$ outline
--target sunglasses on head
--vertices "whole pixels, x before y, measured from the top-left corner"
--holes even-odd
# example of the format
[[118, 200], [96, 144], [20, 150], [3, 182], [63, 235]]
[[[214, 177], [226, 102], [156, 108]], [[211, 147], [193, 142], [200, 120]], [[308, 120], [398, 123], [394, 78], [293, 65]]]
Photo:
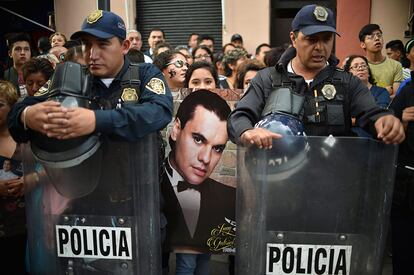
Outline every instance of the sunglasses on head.
[[185, 66], [186, 66], [188, 69], [189, 65], [187, 62], [180, 60], [175, 60], [177, 61], [170, 62], [165, 65], [167, 66], [172, 64], [177, 68], [181, 68]]

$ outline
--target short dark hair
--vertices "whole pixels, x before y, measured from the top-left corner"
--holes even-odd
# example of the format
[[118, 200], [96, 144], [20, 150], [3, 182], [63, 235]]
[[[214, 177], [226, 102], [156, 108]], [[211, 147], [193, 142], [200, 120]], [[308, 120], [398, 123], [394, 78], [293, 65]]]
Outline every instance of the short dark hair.
[[224, 46], [223, 44], [222, 51], [224, 54], [226, 47], [231, 46], [233, 46], [235, 49], [236, 47], [233, 43], [229, 42], [231, 43], [226, 43]]
[[209, 40], [213, 41], [213, 45], [215, 41], [213, 37], [207, 34], [201, 34], [200, 36], [199, 34], [198, 41], [198, 45], [204, 40]]
[[405, 51], [403, 42], [400, 40], [392, 40], [387, 43], [386, 44], [385, 48], [387, 49], [389, 48], [394, 51], [400, 51], [402, 55], [405, 54]]
[[[189, 94], [181, 103], [179, 107], [176, 115], [176, 119], [179, 119], [181, 129], [185, 128], [186, 123], [194, 118], [196, 107], [200, 106], [216, 114], [220, 121], [226, 121], [231, 111], [229, 106], [226, 101], [217, 94], [205, 89], [201, 89]], [[170, 136], [169, 142], [173, 153], [175, 149], [175, 143]]]
[[216, 68], [210, 63], [206, 61], [201, 61], [197, 62], [194, 62], [187, 70], [185, 79], [184, 86], [188, 88], [189, 82], [194, 71], [202, 68], [208, 70], [212, 75], [215, 82], [215, 86], [218, 87], [218, 81], [219, 83], [218, 74]]
[[267, 67], [271, 67], [276, 66], [280, 58], [285, 51], [286, 50], [284, 47], [280, 46], [272, 48], [271, 49], [271, 50], [265, 53], [264, 60], [264, 62]]
[[195, 35], [199, 36], [199, 33], [197, 33], [193, 32], [189, 35], [187, 40], [190, 40], [193, 35]]
[[255, 51], [256, 56], [257, 55], [259, 54], [262, 47], [266, 46], [270, 48], [272, 47], [270, 45], [266, 43], [261, 43], [263, 44], [258, 45]]
[[157, 31], [162, 32], [163, 38], [164, 39], [166, 39], [166, 36], [164, 30], [163, 30], [160, 28], [152, 28], [149, 33], [149, 36], [151, 36], [151, 33], [155, 31]]
[[186, 58], [180, 51], [174, 50], [168, 50], [164, 52], [163, 52], [156, 56], [155, 57], [153, 61], [153, 64], [161, 70], [161, 71], [169, 65], [167, 65], [174, 57], [174, 56], [178, 54], [184, 56], [182, 57]]
[[376, 83], [372, 75], [367, 58], [365, 56], [359, 55], [351, 55], [346, 58], [346, 62], [343, 69], [347, 72], [350, 72], [350, 69], [352, 61], [356, 58], [360, 58], [364, 60], [366, 63], [368, 67], [369, 76], [368, 81], [370, 84], [375, 85]]
[[40, 72], [45, 78], [47, 80], [51, 77], [54, 72], [53, 66], [52, 65], [47, 59], [43, 58], [31, 58], [30, 60], [24, 63], [22, 68], [24, 81], [30, 74]]
[[362, 42], [366, 41], [365, 40], [365, 36], [368, 35], [372, 34], [374, 31], [379, 30], [382, 34], [382, 31], [379, 25], [377, 24], [368, 24], [361, 28], [361, 29], [359, 33], [359, 40]]
[[68, 50], [73, 47], [82, 46], [82, 44], [80, 40], [69, 40], [65, 42], [63, 46], [64, 47], [68, 49]]
[[127, 56], [132, 63], [144, 63], [145, 61], [144, 55], [141, 51], [137, 49], [132, 48], [128, 50]]
[[159, 55], [158, 54], [158, 50], [161, 48], [165, 47], [169, 49], [170, 50], [172, 50], [172, 48], [170, 44], [166, 42], [161, 42], [157, 43], [155, 47], [153, 52], [153, 56]]
[[207, 46], [203, 45], [200, 45], [196, 47], [192, 52], [193, 60], [195, 57], [195, 53], [196, 53], [198, 49], [203, 49], [210, 55], [211, 59], [213, 59], [213, 55], [211, 51]]
[[51, 46], [49, 42], [49, 38], [47, 36], [43, 36], [39, 38], [38, 41], [37, 46], [38, 44], [38, 49], [40, 50], [42, 54], [46, 53], [50, 50]]
[[81, 45], [77, 46], [75, 46], [68, 48], [67, 52], [65, 54], [64, 62], [69, 61], [76, 62], [78, 58], [83, 58], [83, 49]]
[[266, 67], [265, 64], [258, 60], [246, 60], [238, 66], [237, 71], [235, 88], [241, 89], [245, 88], [244, 85], [244, 78], [247, 72], [250, 71], [259, 71]]
[[15, 33], [11, 35], [7, 38], [7, 43], [9, 50], [12, 50], [14, 43], [21, 41], [25, 41], [29, 43], [30, 47], [31, 45], [31, 40], [30, 36], [26, 33]]

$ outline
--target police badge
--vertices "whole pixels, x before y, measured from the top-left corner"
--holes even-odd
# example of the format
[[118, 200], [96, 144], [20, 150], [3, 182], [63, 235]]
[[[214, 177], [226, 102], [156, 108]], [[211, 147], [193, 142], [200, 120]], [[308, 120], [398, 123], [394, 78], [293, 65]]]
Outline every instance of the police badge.
[[103, 15], [103, 11], [101, 10], [96, 10], [92, 12], [88, 15], [87, 19], [87, 23], [92, 24], [98, 21]]
[[336, 95], [336, 91], [335, 87], [331, 84], [325, 84], [322, 89], [321, 91], [325, 99], [326, 98], [328, 100], [332, 100], [335, 96]]
[[147, 83], [146, 88], [149, 90], [157, 94], [165, 94], [165, 87], [164, 83], [161, 79], [157, 78], [153, 78]]
[[317, 20], [322, 22], [326, 21], [328, 17], [328, 13], [326, 9], [324, 7], [320, 6], [316, 6], [313, 13], [314, 13], [315, 17]]
[[131, 88], [124, 88], [122, 93], [121, 98], [124, 102], [136, 102], [138, 100], [138, 96], [136, 90], [137, 89]]

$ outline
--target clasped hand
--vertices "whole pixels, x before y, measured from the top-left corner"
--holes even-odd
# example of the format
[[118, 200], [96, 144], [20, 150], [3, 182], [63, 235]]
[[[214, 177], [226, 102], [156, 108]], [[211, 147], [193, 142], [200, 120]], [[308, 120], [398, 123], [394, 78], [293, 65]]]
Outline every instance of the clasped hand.
[[24, 193], [24, 184], [23, 179], [22, 177], [18, 177], [14, 179], [4, 180], [0, 181], [0, 195], [6, 197], [19, 197], [23, 195]]
[[96, 126], [95, 113], [91, 110], [79, 107], [69, 108], [63, 107], [59, 102], [51, 101], [45, 101], [28, 107], [26, 114], [26, 123], [27, 127], [33, 130], [44, 134], [51, 138], [64, 139], [69, 139], [90, 134], [94, 131]]

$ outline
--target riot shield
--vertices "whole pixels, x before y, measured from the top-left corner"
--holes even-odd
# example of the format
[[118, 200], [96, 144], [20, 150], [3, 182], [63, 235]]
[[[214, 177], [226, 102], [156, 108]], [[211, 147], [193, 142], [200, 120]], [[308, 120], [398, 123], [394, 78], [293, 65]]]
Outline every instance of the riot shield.
[[161, 254], [158, 161], [158, 147], [156, 134], [151, 134], [136, 142], [120, 142], [103, 138], [100, 148], [88, 159], [74, 167], [66, 168], [54, 168], [43, 166], [34, 159], [29, 145], [25, 145], [24, 158], [24, 166], [26, 189], [30, 274], [150, 274], [157, 275], [161, 274]]
[[237, 223], [236, 252], [236, 274], [242, 275], [275, 274], [326, 274], [377, 275], [381, 274], [382, 259], [388, 227], [388, 220], [391, 204], [397, 147], [366, 138], [336, 138], [331, 137], [285, 137], [274, 141], [272, 149], [268, 150], [241, 147], [238, 151], [238, 178], [236, 219]]

